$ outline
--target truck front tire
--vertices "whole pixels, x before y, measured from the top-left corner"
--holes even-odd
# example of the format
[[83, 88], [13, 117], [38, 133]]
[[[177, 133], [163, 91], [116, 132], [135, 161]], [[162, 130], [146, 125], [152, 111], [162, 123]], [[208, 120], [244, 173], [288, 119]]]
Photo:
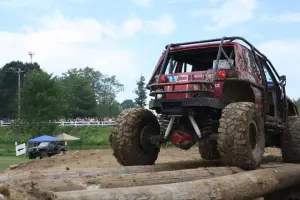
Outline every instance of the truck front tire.
[[160, 149], [160, 148], [155, 146], [150, 143], [150, 137], [154, 135], [160, 135], [160, 126], [155, 115], [149, 110], [141, 108], [131, 108], [123, 111], [122, 112], [117, 119], [117, 125], [113, 129], [112, 133], [110, 137], [111, 146], [113, 150], [113, 155], [121, 165], [127, 166], [138, 165], [153, 165], [157, 159]]
[[235, 102], [237, 103], [232, 103], [226, 106], [222, 112], [222, 115], [220, 120], [218, 132], [219, 132], [218, 143], [218, 149], [220, 153], [222, 162], [227, 165], [235, 166], [240, 167], [244, 169], [255, 169], [259, 167], [261, 163], [264, 152], [265, 144], [264, 122], [259, 112], [257, 107], [254, 103], [248, 102]]
[[288, 117], [287, 124], [287, 125], [282, 136], [281, 148], [282, 156], [284, 162], [299, 163], [300, 163], [300, 116], [290, 116], [292, 117]]

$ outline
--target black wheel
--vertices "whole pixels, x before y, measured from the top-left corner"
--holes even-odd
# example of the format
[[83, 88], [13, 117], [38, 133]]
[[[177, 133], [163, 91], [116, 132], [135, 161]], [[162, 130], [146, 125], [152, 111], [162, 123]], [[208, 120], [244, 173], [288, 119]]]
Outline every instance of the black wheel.
[[220, 158], [220, 154], [217, 148], [217, 141], [215, 140], [202, 140], [204, 141], [199, 141], [198, 144], [199, 153], [200, 153], [202, 159], [209, 160], [213, 160], [218, 159]]
[[300, 163], [300, 117], [298, 116], [291, 116], [293, 117], [288, 117], [287, 125], [283, 134], [282, 133], [282, 138], [281, 149], [283, 161], [285, 162]]
[[265, 140], [264, 125], [263, 120], [260, 114], [256, 105], [250, 102], [235, 102], [237, 103], [232, 103], [226, 106], [222, 113], [218, 130], [219, 134], [218, 141], [218, 149], [220, 153], [223, 163], [229, 165], [240, 167], [246, 169], [255, 169], [259, 167], [261, 163], [264, 152], [265, 144]]
[[48, 156], [46, 151], [40, 151], [39, 155], [40, 153], [40, 159], [42, 159]]
[[160, 126], [155, 115], [150, 111], [146, 109], [138, 108], [130, 108], [132, 109], [127, 109], [122, 112], [117, 119], [117, 125], [113, 129], [112, 133], [110, 137], [111, 146], [113, 150], [113, 154], [117, 160], [120, 164], [125, 166], [138, 165], [150, 165], [154, 164], [159, 154], [160, 148], [155, 146], [150, 143], [150, 137], [154, 135], [160, 135]]

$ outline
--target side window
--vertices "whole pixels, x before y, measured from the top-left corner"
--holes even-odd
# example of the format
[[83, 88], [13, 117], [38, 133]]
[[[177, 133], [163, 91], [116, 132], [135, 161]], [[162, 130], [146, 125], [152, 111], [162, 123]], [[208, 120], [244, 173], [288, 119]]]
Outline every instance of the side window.
[[265, 72], [267, 82], [272, 83], [273, 83], [273, 81], [269, 73], [266, 69], [265, 67], [264, 69], [264, 74]]
[[251, 51], [247, 50], [246, 49], [245, 58], [247, 63], [246, 64], [248, 72], [255, 76], [259, 76], [260, 73], [259, 72], [258, 67], [255, 61], [255, 59]]

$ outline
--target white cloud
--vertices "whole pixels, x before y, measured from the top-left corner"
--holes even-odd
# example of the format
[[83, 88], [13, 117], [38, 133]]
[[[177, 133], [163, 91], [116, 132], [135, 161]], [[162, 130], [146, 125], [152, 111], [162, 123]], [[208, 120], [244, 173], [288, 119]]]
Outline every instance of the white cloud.
[[201, 2], [205, 3], [207, 2], [212, 5], [214, 5], [220, 2], [221, 1], [223, 0], [169, 0], [168, 3], [190, 3]]
[[150, 3], [154, 0], [130, 0], [131, 2], [137, 5], [142, 6], [146, 6], [150, 5]]
[[300, 22], [300, 13], [284, 13], [280, 15], [279, 16], [279, 21], [284, 22]]
[[[206, 30], [217, 30], [236, 25], [243, 23], [250, 20], [254, 18], [254, 11], [256, 7], [257, 2], [256, 1], [258, 0], [224, 0], [222, 4], [221, 3], [219, 7], [210, 9], [205, 9], [192, 12], [194, 16], [210, 16], [212, 23], [213, 21], [213, 25], [205, 27]], [[220, 2], [215, 0], [214, 0], [216, 2]]]
[[[78, 68], [88, 66], [92, 67], [106, 74], [115, 75], [124, 84], [130, 83], [139, 76], [139, 70], [133, 53], [118, 47], [113, 40], [118, 34], [95, 19], [78, 19], [74, 20], [68, 19], [59, 14], [53, 16], [42, 18], [41, 24], [38, 28], [26, 27], [25, 33], [15, 33], [7, 31], [0, 31], [0, 54], [1, 52], [0, 63], [4, 64], [13, 60], [29, 61], [28, 51], [35, 51], [34, 60], [38, 62], [44, 70], [55, 74], [59, 74], [66, 71], [71, 68]], [[130, 72], [130, 76], [124, 76], [124, 69]], [[131, 88], [124, 89], [131, 91]]]
[[163, 14], [159, 19], [153, 20], [149, 20], [144, 22], [144, 30], [145, 32], [154, 34], [159, 35], [164, 35], [169, 33], [173, 31], [176, 27], [176, 25], [171, 15], [167, 14]]
[[[166, 14], [156, 20], [145, 21], [138, 18], [132, 18], [118, 25], [114, 25], [102, 22], [93, 18], [67, 18], [58, 12], [52, 15], [48, 15], [43, 17], [38, 20], [38, 26], [34, 27], [24, 27], [24, 32], [13, 32], [0, 30], [0, 63], [6, 63], [14, 60], [29, 61], [28, 51], [35, 52], [33, 60], [39, 63], [43, 69], [50, 73], [58, 75], [66, 71], [71, 68], [77, 68], [89, 66], [101, 71], [103, 73], [111, 75], [116, 75], [118, 80], [125, 85], [125, 92], [119, 96], [122, 99], [131, 94], [136, 80], [139, 76], [141, 72], [136, 61], [137, 60], [134, 53], [117, 45], [121, 39], [133, 36], [139, 32], [152, 34], [154, 28], [157, 34], [165, 34], [170, 32], [175, 25]], [[124, 71], [131, 74], [125, 76]], [[164, 23], [169, 23], [169, 25], [164, 26]]]
[[142, 27], [143, 25], [143, 21], [141, 19], [134, 17], [136, 18], [132, 18], [128, 20], [123, 23], [123, 27], [125, 34], [126, 35], [130, 36], [134, 36]]
[[129, 19], [123, 23], [123, 30], [126, 36], [132, 36], [136, 34], [140, 31], [140, 32], [157, 35], [165, 35], [171, 33], [176, 27], [176, 25], [174, 21], [172, 16], [168, 14], [163, 14], [163, 15], [156, 19], [152, 20], [144, 20], [144, 21], [138, 18], [134, 17], [130, 19]]
[[264, 22], [268, 22], [283, 23], [300, 23], [300, 12], [296, 13], [292, 12], [285, 12], [287, 13], [283, 13], [279, 15], [275, 16], [266, 15], [262, 17], [262, 21]]
[[279, 40], [269, 41], [261, 44], [257, 46], [259, 50], [267, 56], [274, 66], [277, 71], [280, 75], [286, 75], [287, 79], [287, 95], [292, 98], [299, 98], [300, 96], [298, 87], [299, 83], [299, 75], [300, 69], [299, 61], [300, 43], [300, 39], [296, 40]]

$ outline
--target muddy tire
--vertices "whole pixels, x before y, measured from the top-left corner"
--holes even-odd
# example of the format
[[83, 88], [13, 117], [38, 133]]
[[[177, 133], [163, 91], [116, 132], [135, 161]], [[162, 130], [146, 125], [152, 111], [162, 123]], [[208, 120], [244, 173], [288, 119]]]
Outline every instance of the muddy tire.
[[220, 154], [217, 148], [217, 142], [214, 140], [202, 140], [204, 141], [199, 141], [198, 144], [199, 153], [200, 153], [202, 159], [209, 160], [213, 160], [218, 159], [220, 158]]
[[250, 102], [235, 102], [237, 103], [232, 103], [226, 106], [222, 113], [218, 130], [219, 136], [217, 141], [218, 145], [218, 149], [220, 153], [222, 162], [227, 165], [240, 167], [244, 169], [255, 169], [259, 167], [261, 163], [264, 152], [265, 144], [265, 140], [264, 125], [263, 120], [260, 114], [256, 105]]
[[152, 112], [146, 109], [136, 108], [130, 108], [132, 109], [127, 109], [122, 112], [117, 119], [117, 125], [113, 129], [110, 139], [114, 157], [115, 157], [120, 164], [125, 166], [140, 165], [153, 165], [157, 159], [160, 149], [150, 143], [149, 138], [154, 135], [159, 135], [160, 131], [160, 127], [156, 117]]
[[282, 133], [282, 138], [281, 149], [283, 161], [285, 162], [300, 163], [300, 116], [291, 116], [293, 117], [288, 117], [287, 125], [283, 134]]
[[42, 159], [46, 157], [47, 157], [47, 152], [45, 151], [40, 151], [39, 155], [40, 159]]

